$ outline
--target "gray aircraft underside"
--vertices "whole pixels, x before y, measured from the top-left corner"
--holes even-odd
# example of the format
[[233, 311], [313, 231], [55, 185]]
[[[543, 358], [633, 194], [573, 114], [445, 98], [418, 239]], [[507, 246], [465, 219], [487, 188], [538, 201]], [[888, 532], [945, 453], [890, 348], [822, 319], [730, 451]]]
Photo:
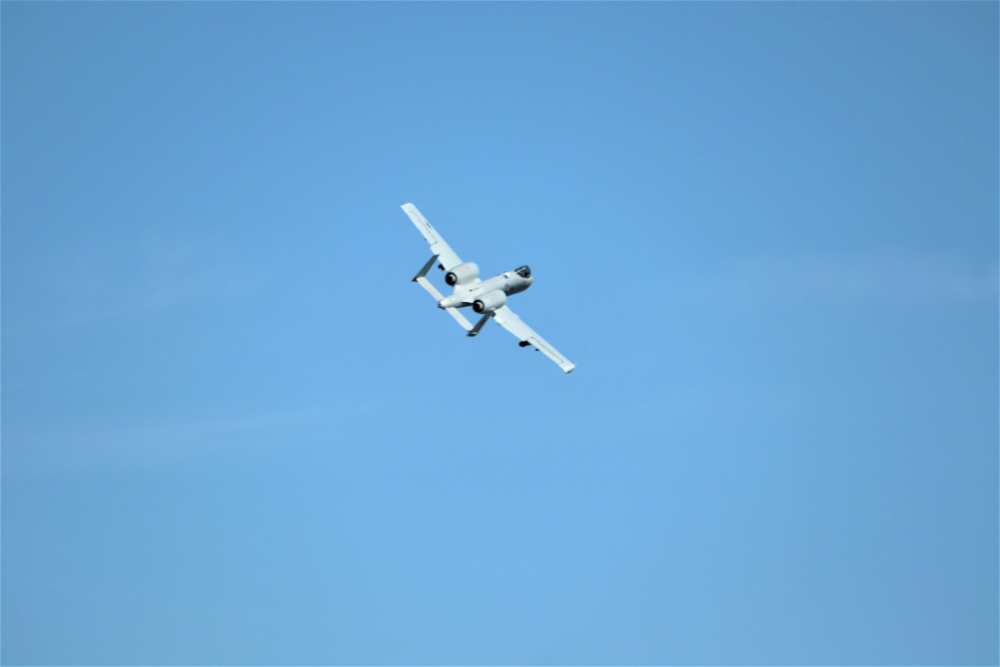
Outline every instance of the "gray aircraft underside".
[[[401, 207], [424, 237], [430, 246], [432, 256], [413, 279], [433, 296], [441, 308], [450, 314], [467, 332], [470, 337], [476, 336], [488, 320], [492, 319], [520, 340], [520, 347], [532, 346], [552, 360], [566, 373], [570, 373], [575, 366], [517, 316], [506, 304], [507, 298], [527, 289], [533, 282], [529, 266], [524, 266], [484, 280], [479, 279], [479, 267], [471, 262], [463, 262], [413, 204], [407, 203]], [[446, 273], [445, 282], [454, 289], [451, 295], [445, 297], [425, 276], [436, 263]], [[474, 326], [458, 309], [468, 307], [482, 316]]]

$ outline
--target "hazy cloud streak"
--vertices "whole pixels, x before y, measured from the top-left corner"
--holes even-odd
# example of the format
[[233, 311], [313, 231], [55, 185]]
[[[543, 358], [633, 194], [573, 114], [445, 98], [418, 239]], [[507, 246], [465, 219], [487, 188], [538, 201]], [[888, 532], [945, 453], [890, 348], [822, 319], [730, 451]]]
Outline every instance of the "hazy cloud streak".
[[843, 299], [908, 303], [919, 305], [942, 303], [980, 303], [995, 302], [998, 295], [998, 266], [977, 265], [952, 258], [896, 252], [878, 253], [826, 254], [820, 253], [791, 258], [758, 258], [739, 260], [720, 270], [718, 276], [706, 279], [695, 285], [693, 290], [702, 298], [721, 298], [738, 303], [751, 303], [773, 301], [803, 301], [817, 299]]

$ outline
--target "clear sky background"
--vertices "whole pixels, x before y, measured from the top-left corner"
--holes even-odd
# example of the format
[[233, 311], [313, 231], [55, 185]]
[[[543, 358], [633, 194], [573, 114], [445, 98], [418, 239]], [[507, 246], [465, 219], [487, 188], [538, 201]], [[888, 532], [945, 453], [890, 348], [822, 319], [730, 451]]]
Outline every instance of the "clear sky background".
[[[2, 661], [8, 664], [389, 664], [994, 664], [998, 663], [998, 11], [997, 3], [499, 4], [4, 4], [2, 10]], [[472, 341], [410, 280], [430, 253], [399, 205], [412, 200], [465, 260], [476, 261], [488, 275], [530, 263], [536, 283], [510, 304], [579, 367], [570, 376], [493, 324]]]

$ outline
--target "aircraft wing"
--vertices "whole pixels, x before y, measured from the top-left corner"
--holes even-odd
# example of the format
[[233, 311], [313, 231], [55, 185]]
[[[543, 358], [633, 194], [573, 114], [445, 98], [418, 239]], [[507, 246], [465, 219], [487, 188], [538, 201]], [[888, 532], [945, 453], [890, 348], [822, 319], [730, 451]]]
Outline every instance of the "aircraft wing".
[[432, 253], [438, 257], [438, 263], [447, 271], [461, 264], [462, 260], [457, 255], [411, 202], [400, 206], [409, 217], [430, 245]]
[[570, 373], [576, 366], [563, 356], [559, 352], [519, 318], [510, 308], [505, 305], [493, 312], [493, 319], [504, 328], [525, 343], [533, 346], [557, 364], [565, 373]]

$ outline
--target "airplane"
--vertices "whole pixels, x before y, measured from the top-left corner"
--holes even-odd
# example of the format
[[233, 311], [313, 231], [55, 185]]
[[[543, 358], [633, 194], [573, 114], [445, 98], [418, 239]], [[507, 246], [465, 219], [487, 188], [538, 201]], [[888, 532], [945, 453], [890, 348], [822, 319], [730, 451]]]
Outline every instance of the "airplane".
[[[506, 305], [507, 297], [525, 290], [533, 283], [531, 269], [527, 265], [482, 281], [479, 277], [479, 268], [475, 263], [462, 261], [413, 204], [408, 203], [400, 206], [427, 241], [433, 254], [413, 279], [434, 297], [439, 307], [447, 312], [466, 330], [469, 337], [476, 337], [488, 320], [492, 319], [519, 339], [521, 347], [532, 346], [556, 363], [566, 373], [572, 372], [575, 366], [525, 323]], [[453, 288], [453, 293], [446, 297], [425, 277], [435, 264], [445, 272], [445, 282]], [[481, 317], [474, 326], [458, 309], [470, 306]]]

